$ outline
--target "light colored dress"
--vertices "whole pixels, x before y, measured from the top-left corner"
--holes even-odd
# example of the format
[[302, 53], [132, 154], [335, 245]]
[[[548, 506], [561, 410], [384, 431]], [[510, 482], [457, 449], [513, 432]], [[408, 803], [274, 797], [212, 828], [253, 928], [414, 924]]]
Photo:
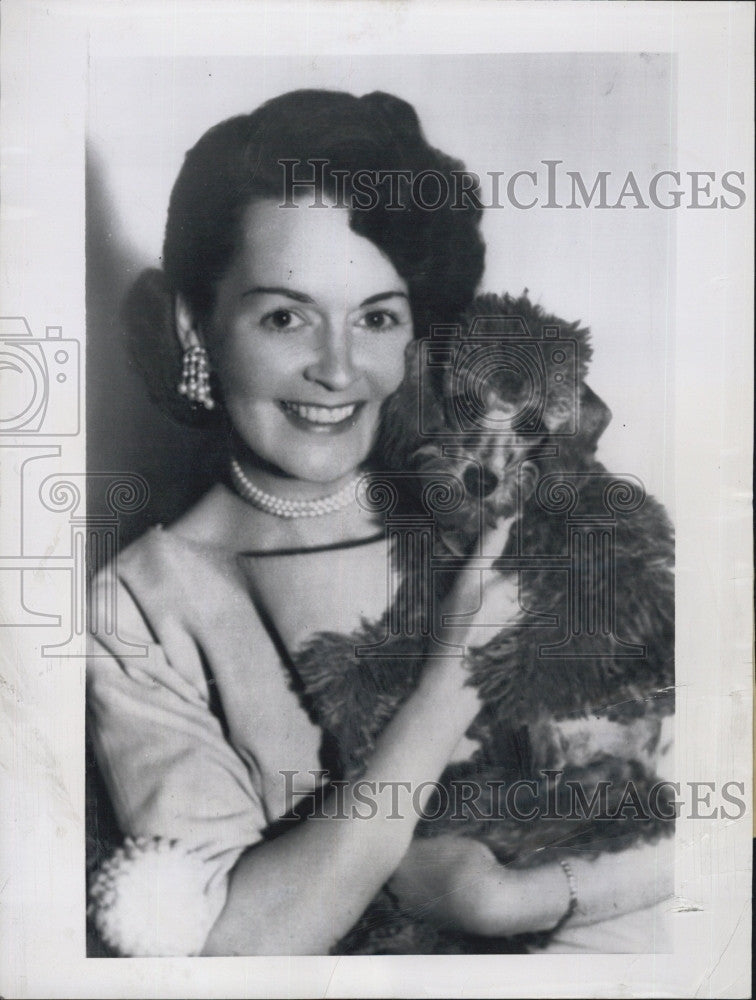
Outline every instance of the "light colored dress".
[[[383, 536], [368, 541], [305, 552], [253, 556], [193, 541], [158, 526], [119, 555], [116, 565], [103, 572], [93, 588], [93, 619], [101, 624], [93, 640], [87, 671], [87, 695], [91, 734], [97, 759], [122, 834], [132, 838], [166, 838], [177, 841], [182, 850], [201, 854], [205, 874], [206, 916], [198, 921], [205, 936], [224, 901], [226, 876], [242, 852], [257, 842], [298, 800], [324, 784], [319, 756], [322, 731], [311, 722], [292, 685], [280, 643], [262, 621], [255, 589], [264, 576], [268, 599], [277, 604], [277, 622], [283, 618], [287, 649], [323, 627], [348, 632], [358, 627], [362, 616], [379, 620], [386, 607], [386, 551]], [[162, 918], [153, 920], [155, 935], [165, 926], [167, 939], [141, 943], [155, 954], [192, 950], [203, 937], [200, 931], [175, 940], [168, 931], [173, 908], [163, 898]], [[115, 576], [115, 627], [105, 627]], [[145, 893], [142, 901], [146, 914], [151, 907]]]
[[[93, 595], [94, 619], [102, 625], [93, 641], [87, 674], [90, 729], [99, 766], [123, 836], [171, 843], [179, 863], [143, 867], [142, 881], [134, 880], [133, 932], [136, 944], [123, 946], [127, 954], [197, 954], [226, 899], [227, 877], [242, 852], [265, 838], [304, 796], [317, 794], [325, 782], [320, 756], [322, 732], [309, 718], [295, 689], [287, 654], [322, 629], [350, 634], [365, 619], [377, 622], [386, 610], [390, 589], [386, 542], [381, 534], [355, 543], [286, 552], [249, 553], [193, 541], [173, 530], [157, 527], [130, 546], [96, 582]], [[546, 950], [593, 952], [665, 950], [657, 917], [645, 911], [589, 928], [564, 929]], [[181, 858], [188, 856], [194, 861], [191, 877]], [[114, 595], [116, 620], [106, 617]]]

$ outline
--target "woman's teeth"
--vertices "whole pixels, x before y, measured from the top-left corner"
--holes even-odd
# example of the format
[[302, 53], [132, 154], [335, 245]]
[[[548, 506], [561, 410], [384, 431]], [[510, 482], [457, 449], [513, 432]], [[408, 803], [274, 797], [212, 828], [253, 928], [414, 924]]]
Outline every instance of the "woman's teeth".
[[283, 406], [301, 418], [313, 423], [322, 424], [334, 424], [342, 422], [352, 416], [358, 407], [356, 403], [338, 407], [325, 407], [301, 404], [289, 402], [284, 402]]

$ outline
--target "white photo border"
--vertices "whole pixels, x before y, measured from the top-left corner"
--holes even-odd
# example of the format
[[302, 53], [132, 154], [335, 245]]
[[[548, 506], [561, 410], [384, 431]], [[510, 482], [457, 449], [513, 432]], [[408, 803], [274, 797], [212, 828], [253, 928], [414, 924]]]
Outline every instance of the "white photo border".
[[[675, 941], [672, 955], [519, 956], [322, 958], [87, 959], [84, 936], [84, 711], [82, 658], [42, 658], [45, 629], [2, 627], [2, 696], [12, 726], [2, 737], [4, 823], [0, 835], [0, 994], [17, 997], [572, 996], [750, 996], [752, 714], [751, 547], [753, 183], [753, 5], [738, 3], [613, 3], [361, 2], [252, 3], [228, 2], [5, 2], [2, 9], [3, 255], [0, 289], [4, 315], [23, 316], [38, 337], [52, 325], [84, 347], [84, 163], [90, 53], [222, 56], [289, 53], [350, 54], [546, 52], [672, 52], [676, 58], [678, 97], [675, 140], [682, 171], [744, 171], [747, 200], [739, 210], [677, 211], [674, 316], [674, 488], [677, 547], [677, 663], [676, 766], [682, 781], [743, 781], [749, 810], [740, 820], [680, 819], [676, 836]], [[0, 450], [1, 481], [43, 453], [62, 476], [85, 471], [85, 436], [73, 434]], [[24, 603], [51, 616], [58, 614], [61, 588], [69, 585], [61, 558], [69, 540], [53, 537], [35, 569], [24, 569]], [[0, 549], [8, 572], [23, 554], [24, 534], [18, 546]], [[8, 589], [0, 599], [1, 624], [10, 613]]]

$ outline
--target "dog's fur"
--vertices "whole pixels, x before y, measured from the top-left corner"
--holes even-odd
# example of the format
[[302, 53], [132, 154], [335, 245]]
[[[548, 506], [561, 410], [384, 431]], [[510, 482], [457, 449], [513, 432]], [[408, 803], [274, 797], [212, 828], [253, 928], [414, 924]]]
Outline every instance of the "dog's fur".
[[[519, 569], [520, 616], [468, 660], [485, 707], [467, 733], [479, 747], [468, 761], [449, 766], [441, 781], [474, 780], [485, 789], [488, 782], [540, 779], [541, 812], [556, 800], [564, 807], [568, 780], [579, 782], [588, 799], [601, 782], [609, 782], [608, 813], [619, 808], [630, 781], [638, 795], [628, 813], [612, 818], [539, 819], [452, 819], [449, 810], [418, 825], [418, 837], [450, 833], [483, 839], [502, 862], [523, 867], [568, 856], [573, 851], [598, 853], [671, 832], [671, 823], [656, 816], [639, 818], [638, 810], [653, 783], [662, 716], [671, 711], [674, 679], [673, 534], [666, 512], [629, 477], [611, 477], [595, 457], [596, 444], [611, 415], [584, 382], [591, 353], [587, 330], [544, 313], [526, 299], [487, 295], [475, 301], [460, 325], [453, 364], [428, 369], [418, 341], [409, 347], [406, 380], [387, 404], [376, 459], [387, 473], [402, 473], [402, 501], [407, 512], [420, 511], [428, 482], [453, 475], [460, 484], [461, 501], [435, 514], [436, 550], [451, 555], [474, 553], [482, 527], [515, 514], [514, 529], [497, 568], [513, 573], [506, 560], [530, 557], [529, 568]], [[294, 663], [311, 715], [326, 732], [334, 776], [358, 776], [383, 726], [415, 685], [423, 666], [423, 642], [397, 637], [379, 658], [355, 655], [355, 648], [377, 642], [385, 635], [386, 621], [365, 624], [359, 634], [320, 634], [295, 656]], [[336, 950], [341, 953], [398, 953], [512, 950], [513, 942], [483, 942], [440, 930], [395, 907], [385, 890]], [[604, 607], [607, 596], [592, 569], [613, 566], [614, 650], [597, 657], [596, 633], [578, 629], [567, 652], [552, 648], [567, 636], [569, 575], [564, 568], [576, 515], [611, 526], [611, 551], [578, 551], [585, 597]], [[574, 344], [574, 366], [553, 362], [555, 328], [561, 341]], [[423, 599], [439, 603], [454, 574], [441, 573]], [[402, 586], [418, 594], [417, 570], [409, 569]], [[522, 351], [542, 369], [535, 387]], [[465, 416], [467, 404], [477, 407], [478, 424]], [[548, 769], [562, 773], [549, 784], [541, 773]]]

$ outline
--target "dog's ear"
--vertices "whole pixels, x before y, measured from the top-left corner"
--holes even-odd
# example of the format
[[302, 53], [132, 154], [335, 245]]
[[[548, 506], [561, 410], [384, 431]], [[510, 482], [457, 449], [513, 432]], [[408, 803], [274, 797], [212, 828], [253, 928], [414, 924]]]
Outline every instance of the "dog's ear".
[[[599, 440], [612, 418], [611, 410], [587, 384], [581, 382], [578, 395], [577, 433], [565, 437], [565, 442], [572, 452], [576, 449], [585, 452], [594, 452]], [[561, 417], [553, 413], [547, 415], [546, 422], [550, 433], [557, 436], [573, 423], [574, 414], [565, 412]]]
[[580, 397], [579, 422], [579, 437], [585, 446], [591, 450], [595, 449], [599, 440], [612, 418], [611, 409], [586, 384], [582, 382]]

